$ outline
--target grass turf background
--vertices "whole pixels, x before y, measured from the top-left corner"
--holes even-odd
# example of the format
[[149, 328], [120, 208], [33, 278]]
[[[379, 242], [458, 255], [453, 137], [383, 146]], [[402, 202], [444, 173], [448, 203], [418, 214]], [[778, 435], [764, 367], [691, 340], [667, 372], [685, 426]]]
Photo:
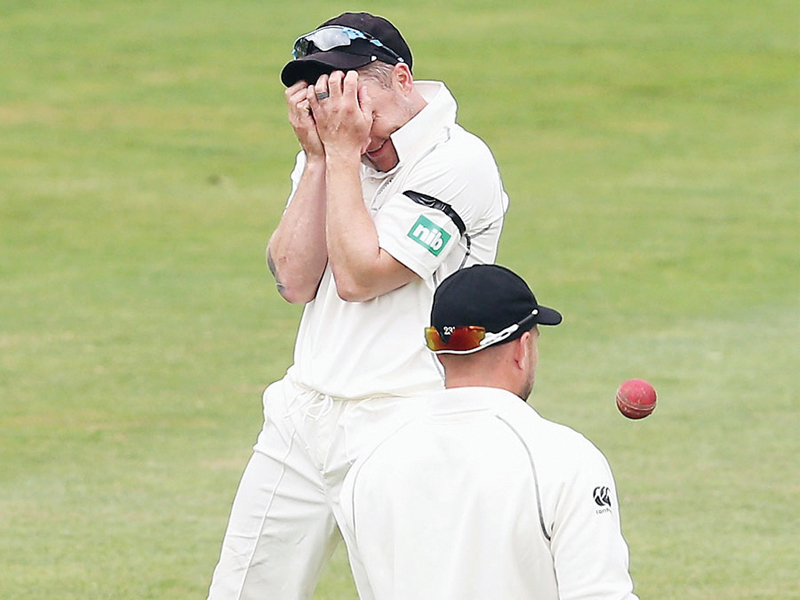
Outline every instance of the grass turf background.
[[[798, 369], [800, 362], [798, 38], [799, 9], [789, 1], [560, 2], [496, 3], [487, 1], [376, 3], [306, 2], [301, 5], [219, 0], [115, 2], [7, 0], [0, 10], [0, 597], [11, 599], [179, 599], [204, 597], [239, 477], [261, 424], [260, 391], [288, 367], [299, 310], [280, 301], [264, 265], [263, 248], [283, 209], [296, 142], [287, 123], [278, 73], [297, 34], [346, 9], [365, 9], [391, 18], [405, 34], [415, 54], [417, 78], [444, 79], [460, 102], [460, 122], [492, 146], [512, 202], [498, 260], [524, 274], [541, 300], [564, 311], [566, 323], [542, 334], [539, 377], [532, 402], [543, 415], [581, 430], [607, 454], [617, 477], [634, 579], [642, 599], [777, 599], [798, 595], [800, 468]], [[612, 405], [616, 386], [629, 376], [650, 379], [661, 394], [658, 410], [644, 422], [626, 422]], [[324, 574], [316, 599], [355, 599], [342, 551]]]

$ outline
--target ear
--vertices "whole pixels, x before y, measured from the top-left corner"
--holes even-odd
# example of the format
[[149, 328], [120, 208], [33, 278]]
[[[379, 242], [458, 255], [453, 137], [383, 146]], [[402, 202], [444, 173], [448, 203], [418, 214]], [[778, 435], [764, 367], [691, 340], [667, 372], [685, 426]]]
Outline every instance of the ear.
[[527, 368], [530, 350], [530, 339], [531, 335], [530, 331], [526, 331], [517, 339], [513, 341], [514, 347], [513, 359], [516, 366], [521, 370], [523, 370]]
[[407, 64], [403, 63], [397, 63], [393, 68], [393, 74], [396, 82], [405, 93], [409, 93], [413, 88], [413, 77]]

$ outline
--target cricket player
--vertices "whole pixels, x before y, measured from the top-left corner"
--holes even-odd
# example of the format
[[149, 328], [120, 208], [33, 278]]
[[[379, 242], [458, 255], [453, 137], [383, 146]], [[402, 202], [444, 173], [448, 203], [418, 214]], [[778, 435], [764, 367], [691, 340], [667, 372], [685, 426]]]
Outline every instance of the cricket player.
[[524, 600], [636, 600], [628, 567], [628, 549], [621, 533], [619, 508], [613, 475], [605, 458], [593, 444], [574, 430], [543, 419], [525, 402], [532, 390], [538, 359], [538, 325], [558, 325], [563, 318], [556, 310], [540, 305], [522, 278], [498, 265], [478, 265], [457, 272], [443, 282], [434, 296], [430, 327], [426, 329], [427, 346], [442, 360], [448, 389], [413, 400], [415, 417], [399, 424], [353, 465], [342, 489], [342, 504], [354, 573], [361, 600]]
[[485, 143], [456, 124], [456, 102], [443, 83], [413, 79], [411, 51], [399, 31], [388, 20], [366, 13], [344, 13], [295, 40], [292, 59], [283, 70], [289, 121], [300, 144], [287, 207], [268, 245], [268, 261], [284, 299], [305, 305], [295, 345], [294, 362], [283, 379], [269, 386], [263, 396], [265, 422], [239, 486], [208, 595], [211, 600], [294, 600], [311, 598], [322, 569], [340, 538], [339, 492], [345, 473], [372, 440], [408, 413], [407, 398], [443, 389], [442, 373], [419, 333], [427, 322], [435, 286], [451, 273], [470, 264], [494, 262], [508, 202], [494, 158]]

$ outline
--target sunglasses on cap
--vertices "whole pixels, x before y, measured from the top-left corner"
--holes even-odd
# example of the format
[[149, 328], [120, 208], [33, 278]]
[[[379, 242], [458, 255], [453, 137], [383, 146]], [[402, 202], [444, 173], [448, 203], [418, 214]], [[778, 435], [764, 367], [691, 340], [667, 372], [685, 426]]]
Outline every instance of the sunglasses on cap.
[[443, 339], [436, 327], [431, 326], [425, 328], [426, 346], [435, 353], [458, 354], [470, 354], [505, 340], [521, 328], [527, 328], [535, 324], [539, 310], [535, 309], [532, 313], [520, 321], [496, 333], [489, 332], [482, 326], [444, 327], [447, 341]]
[[323, 27], [299, 37], [293, 45], [292, 55], [295, 60], [309, 55], [315, 50], [324, 52], [337, 48], [349, 46], [354, 40], [363, 39], [382, 49], [400, 63], [405, 62], [396, 52], [369, 34], [353, 28], [343, 26], [332, 25]]

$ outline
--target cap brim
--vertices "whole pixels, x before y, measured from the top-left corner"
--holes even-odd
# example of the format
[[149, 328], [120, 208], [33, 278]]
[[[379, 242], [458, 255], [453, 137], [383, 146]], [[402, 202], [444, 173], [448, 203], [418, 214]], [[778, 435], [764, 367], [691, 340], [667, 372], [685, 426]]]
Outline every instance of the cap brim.
[[544, 306], [538, 305], [538, 312], [536, 319], [537, 324], [542, 325], [557, 325], [561, 323], [563, 319], [562, 315], [557, 310]]
[[292, 61], [285, 65], [281, 73], [281, 81], [287, 88], [302, 80], [313, 85], [321, 75], [330, 73], [337, 70], [345, 71], [359, 68], [368, 64], [373, 60], [372, 55], [359, 55], [332, 50], [325, 52], [318, 52]]

